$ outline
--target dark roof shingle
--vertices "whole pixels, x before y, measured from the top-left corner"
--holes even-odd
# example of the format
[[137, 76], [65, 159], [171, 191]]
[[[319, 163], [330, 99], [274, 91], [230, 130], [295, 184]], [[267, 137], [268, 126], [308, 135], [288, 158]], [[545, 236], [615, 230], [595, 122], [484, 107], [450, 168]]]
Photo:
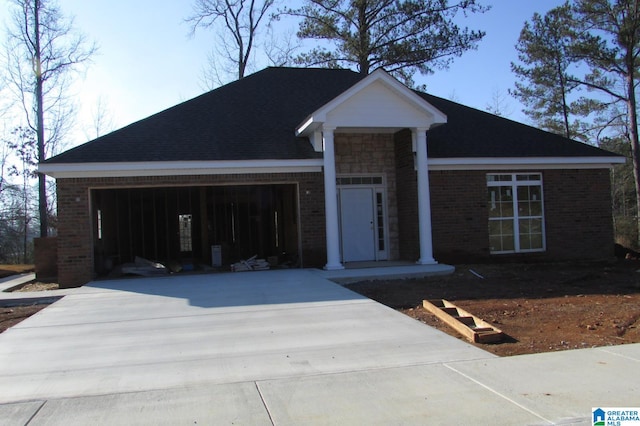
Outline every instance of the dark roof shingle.
[[[310, 114], [343, 92], [363, 78], [360, 74], [347, 70], [287, 68], [269, 68], [185, 102], [46, 160], [45, 163], [138, 162], [158, 161], [292, 159], [320, 158], [323, 154], [315, 152], [307, 139], [295, 137], [295, 128]], [[429, 156], [434, 158], [485, 157], [609, 156], [614, 154], [574, 141], [427, 94], [418, 94], [448, 116], [448, 123], [429, 131], [428, 146]]]

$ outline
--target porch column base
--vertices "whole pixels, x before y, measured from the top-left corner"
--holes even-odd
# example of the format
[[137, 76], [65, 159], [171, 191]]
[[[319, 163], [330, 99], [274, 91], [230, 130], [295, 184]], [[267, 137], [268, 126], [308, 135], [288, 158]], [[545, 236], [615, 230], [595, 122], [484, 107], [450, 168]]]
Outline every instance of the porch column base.
[[416, 264], [421, 265], [434, 265], [439, 263], [435, 260], [436, 259], [430, 258], [428, 259], [420, 259], [416, 261]]
[[325, 270], [330, 270], [328, 271], [335, 270], [341, 270], [345, 269], [343, 265], [340, 263], [336, 263], [338, 264], [327, 264], [322, 268]]

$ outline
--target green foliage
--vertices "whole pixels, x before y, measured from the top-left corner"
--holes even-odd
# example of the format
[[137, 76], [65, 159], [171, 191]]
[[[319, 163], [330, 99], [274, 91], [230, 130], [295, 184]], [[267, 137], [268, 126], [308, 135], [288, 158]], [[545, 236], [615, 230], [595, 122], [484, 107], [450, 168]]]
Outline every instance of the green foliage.
[[633, 164], [631, 160], [631, 148], [628, 139], [623, 135], [613, 138], [606, 138], [601, 141], [600, 147], [624, 156], [628, 159], [626, 163], [615, 165], [611, 171], [612, 199], [612, 212], [614, 223], [615, 242], [629, 248], [638, 249], [637, 202], [636, 203], [635, 182], [633, 168]]
[[[605, 141], [608, 148], [618, 150], [626, 144], [630, 161], [629, 169], [614, 169], [617, 174], [614, 189], [620, 184], [624, 189], [623, 193], [614, 193], [614, 214], [626, 218], [632, 215], [638, 229], [640, 222], [638, 215], [640, 203], [640, 145], [639, 141], [636, 92], [638, 83], [640, 60], [640, 2], [636, 0], [576, 0], [548, 12], [544, 17], [535, 14], [531, 23], [524, 26], [517, 48], [523, 65], [513, 65], [514, 72], [522, 78], [514, 92], [529, 108], [526, 112], [544, 128], [573, 137], [589, 134], [589, 140]], [[631, 181], [634, 187], [633, 200], [629, 199], [628, 187]], [[636, 204], [629, 210], [631, 200]], [[569, 101], [569, 95], [574, 95], [573, 101]], [[583, 121], [577, 121], [574, 117], [581, 117]]]
[[400, 78], [406, 83], [413, 85], [412, 76], [417, 72], [428, 74], [435, 69], [446, 69], [455, 57], [461, 56], [466, 50], [475, 49], [485, 32], [460, 27], [453, 21], [458, 13], [482, 13], [489, 9], [472, 0], [459, 1], [450, 5], [444, 0], [307, 0], [303, 6], [297, 9], [286, 8], [284, 13], [302, 18], [298, 33], [300, 38], [328, 41], [332, 48], [320, 46], [298, 57], [296, 62], [308, 66], [314, 66], [355, 68], [364, 75], [378, 68], [382, 68]]
[[[6, 181], [0, 192], [0, 263], [25, 263], [32, 260], [33, 240], [36, 232], [34, 224], [35, 196], [33, 185], [34, 179], [36, 177], [37, 155], [35, 132], [27, 127], [18, 127], [11, 132], [11, 137], [0, 142], [12, 152], [12, 164], [3, 165], [8, 169], [8, 176], [19, 179], [19, 181]], [[5, 175], [4, 171], [0, 174]]]
[[530, 22], [525, 23], [516, 46], [519, 62], [511, 64], [512, 70], [520, 80], [515, 83], [515, 89], [509, 92], [525, 105], [524, 113], [530, 117], [540, 128], [572, 138], [585, 140], [586, 136], [580, 132], [581, 124], [577, 117], [586, 116], [601, 107], [599, 102], [585, 102], [581, 100], [571, 100], [573, 95], [582, 87], [571, 74], [579, 60], [574, 49], [574, 43], [580, 36], [581, 30], [568, 2], [561, 6], [550, 10], [546, 15], [534, 14]]

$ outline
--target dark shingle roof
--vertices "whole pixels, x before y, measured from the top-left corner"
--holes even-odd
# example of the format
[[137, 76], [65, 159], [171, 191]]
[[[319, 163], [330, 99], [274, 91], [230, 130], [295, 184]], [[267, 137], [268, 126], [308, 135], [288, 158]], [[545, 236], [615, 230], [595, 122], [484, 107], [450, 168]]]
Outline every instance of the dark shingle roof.
[[51, 158], [46, 163], [114, 162], [214, 160], [293, 159], [321, 158], [322, 154], [315, 152], [306, 138], [296, 138], [294, 129], [311, 113], [350, 87], [362, 78], [359, 74], [346, 70], [304, 69], [290, 68], [268, 68], [262, 71], [214, 90]]
[[613, 156], [617, 155], [590, 145], [579, 142], [520, 123], [424, 93], [418, 94], [448, 117], [447, 124], [434, 128], [428, 132], [428, 152], [430, 157], [436, 158], [523, 157], [574, 157]]
[[[295, 136], [295, 128], [310, 114], [362, 79], [360, 74], [347, 70], [282, 68], [268, 68], [259, 72], [185, 102], [49, 159], [45, 163], [136, 162], [157, 161], [289, 159], [321, 158], [321, 153], [314, 152], [309, 142]], [[429, 131], [429, 155], [434, 158], [471, 157], [608, 156], [614, 154], [577, 142], [427, 94], [418, 94], [448, 116], [448, 123]]]

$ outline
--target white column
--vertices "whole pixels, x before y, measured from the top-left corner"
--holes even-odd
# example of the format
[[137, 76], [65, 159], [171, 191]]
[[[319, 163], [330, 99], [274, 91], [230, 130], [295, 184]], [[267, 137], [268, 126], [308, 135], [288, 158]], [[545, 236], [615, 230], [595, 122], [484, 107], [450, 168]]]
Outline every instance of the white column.
[[327, 263], [323, 269], [334, 270], [345, 269], [340, 261], [338, 214], [335, 164], [334, 141], [334, 134], [335, 128], [327, 127], [323, 127], [323, 152], [325, 203], [326, 233], [326, 243]]
[[433, 264], [437, 263], [433, 257], [432, 238], [430, 192], [427, 158], [427, 143], [426, 128], [418, 128], [412, 130], [415, 143], [417, 162], [417, 176], [419, 231], [420, 257], [417, 262], [419, 264]]

